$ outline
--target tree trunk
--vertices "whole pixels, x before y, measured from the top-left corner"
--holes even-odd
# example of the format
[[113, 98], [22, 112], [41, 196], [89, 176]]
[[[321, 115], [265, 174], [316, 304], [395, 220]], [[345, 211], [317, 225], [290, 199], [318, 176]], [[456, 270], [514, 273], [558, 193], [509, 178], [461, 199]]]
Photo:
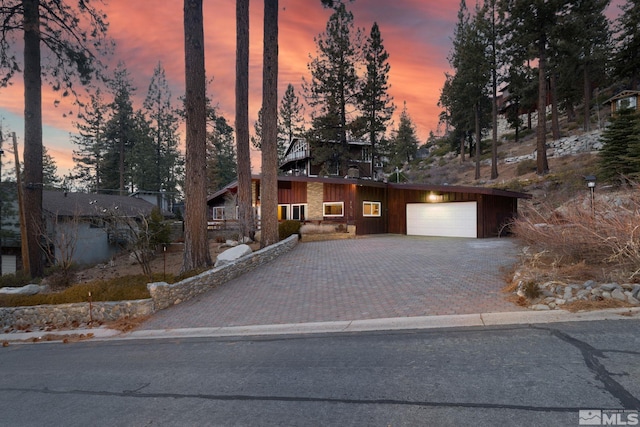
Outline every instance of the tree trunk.
[[251, 193], [251, 174], [248, 101], [249, 93], [248, 89], [249, 73], [249, 0], [236, 0], [236, 23], [237, 27], [236, 56], [236, 84], [235, 88], [236, 102], [236, 116], [235, 120], [236, 134], [236, 149], [237, 159], [239, 224], [241, 237], [254, 238], [254, 230]]
[[550, 88], [552, 107], [552, 131], [553, 139], [556, 140], [560, 139], [560, 134], [559, 117], [557, 97], [556, 74], [555, 71], [551, 73], [550, 80]]
[[[497, 132], [497, 71], [495, 67], [495, 60], [494, 63], [494, 67], [492, 70], [492, 93], [493, 97], [492, 104], [492, 155], [491, 172], [490, 176], [492, 180], [497, 179], [498, 175], [497, 161], [498, 163], [497, 144], [498, 141]], [[495, 45], [494, 50], [495, 52]]]
[[275, 243], [279, 240], [277, 211], [278, 205], [277, 179], [278, 175], [278, 151], [277, 147], [278, 125], [278, 96], [277, 92], [278, 56], [278, 0], [264, 0], [263, 74], [263, 102], [262, 109], [263, 113], [262, 130], [262, 177], [260, 189], [261, 193], [261, 248], [265, 247]]
[[460, 139], [460, 162], [462, 165], [465, 161], [465, 135], [463, 134]]
[[475, 178], [476, 180], [480, 179], [480, 167], [481, 145], [481, 139], [480, 116], [480, 106], [478, 101], [475, 106], [475, 135], [476, 139], [475, 158]]
[[497, 99], [497, 52], [496, 41], [497, 37], [496, 26], [496, 2], [495, 0], [491, 2], [491, 19], [492, 39], [491, 37], [492, 45], [492, 69], [491, 71], [492, 77], [492, 153], [491, 173], [490, 176], [492, 180], [498, 178], [497, 157], [498, 157], [497, 152]]
[[185, 76], [186, 90], [185, 99], [186, 121], [185, 189], [185, 247], [183, 261], [182, 272], [212, 266], [208, 245], [207, 229], [206, 180], [206, 87], [202, 0], [184, 0], [185, 63]]
[[29, 273], [32, 278], [42, 277], [44, 266], [40, 243], [40, 233], [42, 229], [43, 156], [42, 135], [42, 111], [40, 41], [40, 23], [39, 0], [23, 0], [24, 13], [23, 17], [24, 35], [24, 86], [25, 108], [24, 117], [25, 121], [24, 144], [24, 203], [28, 249], [28, 253], [21, 255], [29, 259]]
[[549, 171], [546, 150], [546, 102], [547, 94], [546, 71], [546, 51], [545, 49], [546, 41], [543, 37], [539, 44], [538, 53], [539, 51], [538, 78], [538, 120], [536, 132], [537, 140], [537, 156], [536, 162], [538, 175], [544, 175]]
[[590, 131], [590, 118], [591, 88], [591, 84], [589, 72], [589, 65], [587, 61], [584, 66], [583, 74], [584, 82], [584, 123], [583, 127], [586, 132]]

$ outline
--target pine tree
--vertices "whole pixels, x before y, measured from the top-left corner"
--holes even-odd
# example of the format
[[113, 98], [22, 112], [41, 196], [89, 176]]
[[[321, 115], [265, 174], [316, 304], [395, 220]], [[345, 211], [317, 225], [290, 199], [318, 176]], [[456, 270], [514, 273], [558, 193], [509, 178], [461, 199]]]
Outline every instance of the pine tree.
[[562, 32], [555, 37], [564, 39], [568, 45], [570, 54], [575, 58], [574, 63], [578, 66], [577, 70], [582, 76], [583, 130], [590, 131], [591, 103], [593, 86], [604, 82], [605, 72], [605, 65], [609, 56], [610, 49], [609, 24], [604, 12], [611, 0], [581, 0], [571, 2], [569, 13], [564, 17], [565, 21]]
[[236, 84], [235, 88], [236, 106], [235, 126], [236, 136], [236, 152], [238, 163], [238, 208], [240, 232], [241, 236], [253, 239], [255, 230], [252, 201], [250, 143], [248, 110], [249, 100], [249, 0], [236, 0]]
[[54, 159], [49, 153], [45, 146], [43, 149], [43, 184], [45, 190], [56, 190], [60, 189], [61, 180], [57, 173], [57, 166]]
[[324, 165], [326, 173], [330, 171], [342, 175], [346, 175], [348, 162], [348, 148], [347, 131], [349, 123], [349, 111], [357, 109], [359, 82], [356, 67], [361, 57], [361, 32], [354, 29], [354, 17], [342, 2], [334, 2], [333, 6], [334, 12], [327, 23], [325, 32], [316, 37], [317, 55], [308, 65], [312, 80], [304, 85], [307, 103], [313, 108], [311, 141], [314, 151], [315, 162]]
[[154, 148], [154, 155], [151, 161], [152, 168], [146, 167], [147, 175], [152, 169], [154, 180], [151, 187], [143, 189], [173, 194], [177, 192], [178, 179], [181, 174], [182, 166], [181, 156], [178, 150], [179, 138], [179, 118], [176, 110], [172, 105], [172, 96], [162, 65], [158, 64], [155, 70], [143, 105], [147, 116], [150, 120], [150, 127]]
[[280, 160], [284, 157], [284, 153], [291, 141], [294, 137], [303, 135], [305, 132], [304, 111], [304, 107], [301, 103], [299, 98], [296, 94], [294, 86], [289, 83], [280, 104], [279, 111], [279, 133], [278, 140], [279, 144], [278, 148]]
[[[28, 190], [24, 194], [24, 207], [29, 213], [26, 219], [26, 235], [22, 237], [27, 243], [28, 253], [23, 253], [23, 268], [29, 271], [32, 277], [41, 277], [44, 267], [43, 258], [39, 244], [42, 230], [42, 161], [43, 157], [42, 128], [42, 76], [51, 83], [53, 89], [60, 92], [61, 96], [77, 95], [74, 83], [87, 84], [100, 66], [99, 59], [107, 48], [104, 38], [107, 29], [106, 16], [87, 1], [79, 0], [76, 7], [72, 7], [69, 1], [55, 0], [5, 0], [0, 5], [2, 20], [0, 32], [0, 88], [8, 85], [16, 71], [22, 70], [23, 76], [25, 108], [24, 157], [25, 184]], [[16, 57], [15, 46], [24, 45], [22, 67]], [[22, 38], [21, 43], [16, 42], [18, 38]]]
[[212, 265], [209, 249], [207, 234], [206, 179], [206, 86], [204, 44], [203, 1], [199, 0], [184, 0], [183, 7], [185, 51], [185, 89], [186, 144], [185, 167], [185, 213], [184, 217], [185, 247], [181, 271], [185, 272], [208, 267]]
[[371, 151], [372, 168], [379, 158], [379, 142], [386, 132], [388, 124], [391, 120], [395, 107], [388, 92], [390, 86], [388, 82], [389, 78], [390, 66], [388, 60], [389, 56], [383, 45], [380, 31], [377, 23], [374, 23], [364, 49], [364, 54], [366, 66], [366, 73], [360, 96], [360, 108], [362, 112], [364, 121], [364, 130], [368, 135]]
[[398, 128], [395, 131], [391, 142], [393, 153], [393, 159], [394, 165], [399, 167], [406, 163], [411, 162], [415, 157], [419, 143], [416, 135], [415, 126], [408, 113], [406, 102], [400, 115]]
[[476, 10], [475, 18], [471, 20], [464, 0], [462, 0], [458, 14], [458, 23], [454, 31], [453, 50], [449, 58], [450, 63], [456, 73], [446, 79], [440, 99], [440, 105], [445, 107], [447, 111], [447, 120], [455, 128], [454, 141], [460, 141], [461, 160], [464, 160], [464, 140], [471, 135], [475, 136], [476, 179], [479, 179], [480, 143], [482, 131], [490, 126], [490, 102], [487, 91], [490, 80], [491, 64], [487, 51], [487, 44], [480, 31], [482, 27], [481, 21], [481, 10]]
[[640, 116], [633, 109], [621, 109], [611, 121], [608, 127], [604, 130], [602, 135], [603, 147], [599, 154], [600, 176], [603, 180], [620, 183], [631, 179], [640, 177], [640, 132]]
[[618, 17], [615, 24], [615, 43], [616, 47], [613, 61], [616, 75], [618, 79], [627, 79], [629, 82], [629, 88], [633, 90], [637, 90], [640, 84], [640, 31], [637, 30], [640, 25], [640, 0], [627, 0], [621, 7], [621, 12]]
[[237, 178], [237, 163], [235, 149], [234, 130], [228, 123], [224, 116], [218, 115], [214, 109], [210, 108], [208, 111], [207, 152], [207, 164], [206, 168], [207, 172], [207, 190], [210, 195], [219, 190]]
[[261, 202], [261, 237], [260, 242], [261, 248], [277, 243], [279, 239], [278, 226], [278, 98], [277, 90], [278, 74], [278, 0], [264, 1], [263, 72], [262, 108], [263, 112], [262, 143], [262, 176], [260, 188]]
[[78, 114], [78, 121], [74, 123], [78, 133], [72, 137], [72, 142], [78, 146], [78, 150], [73, 150], [73, 160], [75, 165], [73, 178], [78, 180], [86, 185], [89, 191], [97, 191], [102, 188], [103, 178], [103, 170], [105, 150], [106, 149], [104, 136], [106, 123], [108, 116], [107, 106], [103, 101], [101, 91], [98, 89], [91, 97], [90, 101], [85, 107], [84, 112]]

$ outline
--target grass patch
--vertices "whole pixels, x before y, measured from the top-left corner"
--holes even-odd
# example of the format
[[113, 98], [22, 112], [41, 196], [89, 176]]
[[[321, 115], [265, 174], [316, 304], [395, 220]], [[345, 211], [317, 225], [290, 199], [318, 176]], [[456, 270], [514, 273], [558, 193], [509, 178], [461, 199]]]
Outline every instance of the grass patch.
[[147, 275], [137, 275], [125, 276], [108, 280], [100, 280], [72, 286], [57, 292], [32, 295], [0, 295], [0, 307], [10, 307], [89, 302], [89, 292], [93, 302], [136, 300], [151, 298], [146, 285], [152, 282], [161, 282], [174, 283], [199, 273], [195, 271], [186, 275], [182, 275], [177, 277], [173, 275], [155, 274], [151, 281]]

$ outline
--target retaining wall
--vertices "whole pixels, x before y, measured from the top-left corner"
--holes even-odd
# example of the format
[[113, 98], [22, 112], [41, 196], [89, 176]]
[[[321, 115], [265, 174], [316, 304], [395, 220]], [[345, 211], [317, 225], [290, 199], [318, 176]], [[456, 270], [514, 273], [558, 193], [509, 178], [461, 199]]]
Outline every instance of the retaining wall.
[[126, 318], [135, 318], [149, 315], [157, 311], [187, 300], [216, 287], [276, 258], [282, 254], [291, 250], [298, 242], [298, 236], [294, 235], [278, 243], [254, 252], [226, 265], [212, 269], [198, 275], [173, 284], [168, 284], [163, 282], [147, 284], [151, 297], [150, 299], [112, 302], [95, 302], [91, 304], [91, 311], [89, 302], [82, 303], [17, 307], [0, 307], [0, 328], [6, 329], [10, 328], [21, 329], [28, 327], [44, 327], [48, 326], [65, 327], [81, 324], [86, 324], [93, 320], [101, 322], [110, 321]]

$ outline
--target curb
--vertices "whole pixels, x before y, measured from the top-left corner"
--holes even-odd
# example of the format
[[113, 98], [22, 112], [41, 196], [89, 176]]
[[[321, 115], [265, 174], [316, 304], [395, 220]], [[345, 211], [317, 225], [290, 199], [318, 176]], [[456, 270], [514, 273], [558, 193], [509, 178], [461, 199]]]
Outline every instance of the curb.
[[287, 335], [298, 335], [405, 330], [427, 330], [448, 328], [496, 326], [568, 322], [640, 319], [640, 307], [610, 309], [572, 313], [565, 310], [468, 314], [359, 320], [287, 324], [240, 326], [150, 330], [141, 330], [124, 333], [117, 330], [105, 328], [46, 331], [22, 333], [11, 333], [1, 336], [0, 341], [24, 344], [40, 342], [55, 342], [67, 339], [82, 340], [128, 340], [151, 339], [235, 337]]

